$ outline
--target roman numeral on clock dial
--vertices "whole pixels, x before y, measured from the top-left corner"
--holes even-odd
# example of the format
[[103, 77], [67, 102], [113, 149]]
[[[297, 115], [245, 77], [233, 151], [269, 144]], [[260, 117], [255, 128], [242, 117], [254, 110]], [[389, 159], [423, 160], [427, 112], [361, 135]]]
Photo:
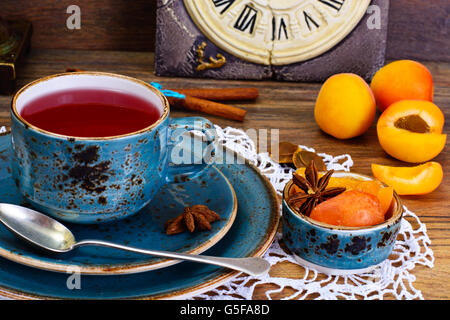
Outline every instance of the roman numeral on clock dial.
[[340, 11], [345, 2], [345, 0], [318, 0], [319, 2], [332, 8], [337, 11]]
[[221, 9], [220, 14], [224, 14], [235, 2], [237, 0], [212, 0], [213, 3], [215, 7]]
[[257, 18], [258, 16], [258, 11], [252, 7], [248, 5], [247, 4], [241, 12], [235, 24], [234, 23], [234, 28], [238, 30], [243, 32], [247, 32], [251, 34], [254, 32]]
[[304, 20], [309, 30], [310, 31], [314, 31], [312, 30], [316, 29], [320, 27], [320, 24], [315, 20], [314, 19], [307, 11], [303, 11], [303, 14]]
[[281, 39], [289, 40], [289, 34], [287, 24], [284, 17], [278, 17], [274, 16], [272, 19], [272, 41], [277, 40], [283, 40]]

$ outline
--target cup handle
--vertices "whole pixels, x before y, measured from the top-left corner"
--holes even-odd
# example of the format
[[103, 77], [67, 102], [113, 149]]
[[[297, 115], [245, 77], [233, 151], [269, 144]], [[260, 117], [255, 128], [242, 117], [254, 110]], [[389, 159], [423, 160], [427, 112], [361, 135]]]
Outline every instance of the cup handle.
[[169, 137], [168, 148], [169, 166], [167, 176], [167, 183], [172, 183], [183, 182], [196, 177], [200, 174], [213, 163], [216, 148], [217, 138], [216, 130], [213, 125], [208, 119], [201, 117], [187, 117], [185, 118], [171, 118], [169, 128]]

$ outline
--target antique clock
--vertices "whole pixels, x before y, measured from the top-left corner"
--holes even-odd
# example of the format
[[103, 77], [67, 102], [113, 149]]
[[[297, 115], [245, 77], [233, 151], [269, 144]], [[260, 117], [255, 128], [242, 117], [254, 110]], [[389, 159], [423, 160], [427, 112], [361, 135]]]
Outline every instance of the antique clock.
[[[198, 77], [208, 77], [222, 79], [271, 79], [297, 81], [320, 81], [332, 74], [340, 72], [355, 72], [368, 79], [384, 62], [389, 0], [184, 0], [159, 0], [158, 7], [156, 62], [156, 75]], [[379, 19], [378, 23], [370, 22], [369, 7], [373, 15], [372, 19]]]

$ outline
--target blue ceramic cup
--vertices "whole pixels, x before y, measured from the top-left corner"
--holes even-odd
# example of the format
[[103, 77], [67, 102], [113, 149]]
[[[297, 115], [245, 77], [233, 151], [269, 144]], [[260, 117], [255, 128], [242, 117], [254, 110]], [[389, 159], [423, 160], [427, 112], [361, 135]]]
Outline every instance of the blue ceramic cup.
[[[84, 72], [53, 75], [30, 83], [17, 92], [12, 101], [12, 142], [15, 158], [12, 165], [15, 181], [21, 193], [35, 208], [54, 217], [68, 222], [90, 224], [110, 221], [127, 217], [137, 212], [151, 201], [163, 184], [170, 182], [180, 182], [188, 180], [198, 175], [207, 167], [215, 146], [215, 131], [213, 125], [206, 119], [197, 117], [170, 119], [168, 101], [161, 92], [145, 82], [132, 78], [113, 74], [93, 72]], [[150, 126], [137, 132], [133, 132], [119, 136], [86, 138], [60, 135], [39, 128], [26, 121], [21, 115], [23, 108], [30, 102], [44, 95], [66, 90], [87, 89], [116, 90], [142, 98], [158, 108], [161, 117]], [[196, 148], [197, 153], [193, 161], [180, 161], [192, 158], [191, 145], [185, 137], [202, 131], [206, 147]]]

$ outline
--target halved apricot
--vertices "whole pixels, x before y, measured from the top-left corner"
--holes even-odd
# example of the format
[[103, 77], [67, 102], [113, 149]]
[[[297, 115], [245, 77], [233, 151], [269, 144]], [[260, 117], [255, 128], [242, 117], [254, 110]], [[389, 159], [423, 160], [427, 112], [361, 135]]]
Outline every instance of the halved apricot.
[[395, 167], [372, 164], [372, 171], [374, 176], [381, 181], [394, 188], [398, 195], [418, 195], [430, 193], [439, 187], [443, 179], [443, 170], [441, 165], [436, 162], [429, 162], [422, 165], [411, 167]]
[[[386, 214], [390, 208], [393, 200], [393, 187], [385, 187], [380, 181], [374, 180], [369, 181], [360, 179], [353, 177], [336, 177], [332, 176], [329, 181], [327, 188], [338, 187], [345, 187], [347, 191], [354, 190], [371, 194], [375, 196], [379, 199], [381, 207], [383, 214]], [[301, 192], [300, 188], [294, 185], [292, 189], [291, 188], [291, 193]], [[305, 171], [304, 168], [297, 169], [297, 174], [304, 176]], [[323, 174], [319, 174], [320, 178]]]
[[378, 181], [365, 181], [356, 186], [355, 190], [368, 193], [373, 195], [377, 197], [380, 202], [381, 207], [383, 214], [386, 214], [390, 208], [391, 204], [393, 200], [393, 187], [385, 187]]
[[364, 180], [351, 177], [334, 177], [332, 176], [328, 184], [328, 187], [344, 187], [348, 190], [352, 190], [357, 188], [360, 183], [364, 182]]
[[380, 202], [377, 197], [368, 193], [353, 190], [351, 191], [347, 191], [327, 201], [323, 202], [312, 210], [310, 217], [315, 220], [332, 225], [350, 227], [362, 227], [375, 225], [384, 222], [384, 214], [381, 208]]
[[377, 181], [363, 181], [359, 183], [354, 189], [359, 191], [364, 192], [377, 196], [381, 188], [383, 187], [381, 183]]
[[385, 187], [381, 188], [378, 192], [377, 197], [379, 199], [382, 211], [385, 216], [388, 212], [392, 204], [394, 197], [394, 188], [389, 186], [390, 187]]
[[377, 131], [380, 144], [385, 151], [394, 158], [404, 161], [414, 163], [426, 162], [434, 158], [442, 151], [445, 146], [447, 135], [442, 133], [444, 122], [444, 116], [441, 110], [434, 104], [428, 101], [410, 100], [405, 100], [393, 104], [380, 116], [377, 126]]
[[368, 193], [377, 197], [380, 202], [381, 207], [383, 214], [386, 214], [390, 208], [391, 204], [393, 200], [393, 187], [386, 187], [379, 181], [362, 181], [357, 179], [349, 178], [334, 178], [333, 186], [340, 187], [346, 187], [348, 191], [353, 190]]

